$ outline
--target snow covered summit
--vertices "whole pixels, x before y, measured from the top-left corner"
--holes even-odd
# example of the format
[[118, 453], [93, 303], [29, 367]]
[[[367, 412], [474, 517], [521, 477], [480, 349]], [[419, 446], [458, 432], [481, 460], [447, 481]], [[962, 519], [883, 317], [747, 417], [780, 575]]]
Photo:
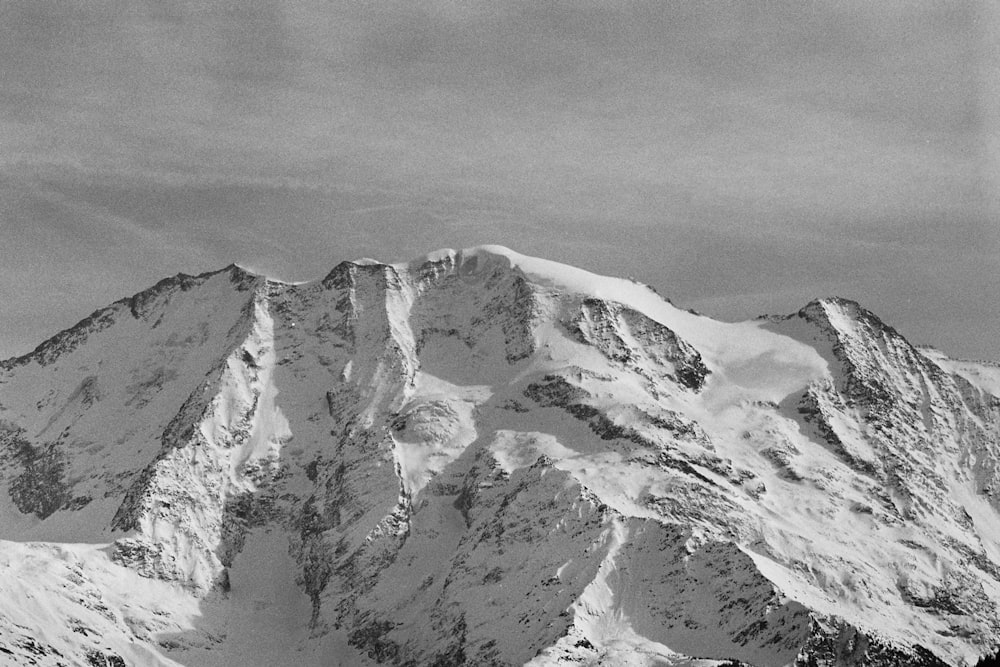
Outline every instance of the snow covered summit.
[[1000, 644], [1000, 379], [994, 367], [958, 361], [915, 347], [859, 304], [839, 299], [816, 300], [794, 315], [727, 324], [678, 309], [647, 287], [490, 246], [439, 251], [406, 263], [344, 262], [318, 281], [286, 285], [234, 266], [197, 276], [178, 275], [97, 312], [24, 356], [0, 365], [0, 664], [161, 665], [718, 665], [731, 659], [760, 667], [792, 665], [964, 665]]

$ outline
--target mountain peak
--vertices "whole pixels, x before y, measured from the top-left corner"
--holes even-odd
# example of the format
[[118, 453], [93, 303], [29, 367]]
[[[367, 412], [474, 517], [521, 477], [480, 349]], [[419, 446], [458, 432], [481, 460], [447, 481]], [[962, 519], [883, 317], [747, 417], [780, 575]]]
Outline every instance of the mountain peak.
[[821, 317], [827, 319], [833, 314], [839, 314], [852, 319], [871, 316], [870, 312], [865, 309], [856, 301], [837, 296], [830, 296], [812, 300], [798, 312], [804, 317]]

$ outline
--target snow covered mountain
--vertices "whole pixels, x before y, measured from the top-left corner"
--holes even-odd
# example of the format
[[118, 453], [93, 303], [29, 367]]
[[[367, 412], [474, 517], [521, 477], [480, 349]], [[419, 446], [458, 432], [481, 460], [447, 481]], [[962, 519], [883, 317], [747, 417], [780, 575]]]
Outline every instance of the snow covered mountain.
[[956, 361], [912, 345], [858, 304], [840, 299], [815, 300], [793, 315], [731, 325], [678, 309], [645, 286], [486, 246], [457, 252], [446, 249], [405, 264], [345, 262], [319, 281], [287, 285], [233, 267], [193, 277], [182, 274], [108, 307], [0, 368], [0, 665], [717, 665], [735, 661], [754, 666], [966, 665], [1000, 643], [1000, 367]]

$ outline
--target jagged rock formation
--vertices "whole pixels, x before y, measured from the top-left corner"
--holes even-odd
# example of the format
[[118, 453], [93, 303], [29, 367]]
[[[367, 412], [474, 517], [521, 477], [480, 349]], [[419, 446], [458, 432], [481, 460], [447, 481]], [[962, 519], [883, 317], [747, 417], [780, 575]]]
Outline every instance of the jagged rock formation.
[[488, 246], [459, 252], [442, 251], [403, 265], [345, 261], [316, 283], [283, 284], [232, 266], [214, 273], [175, 277], [98, 312], [25, 356], [0, 363], [0, 583], [0, 664], [161, 664], [473, 665], [624, 664], [797, 666], [970, 664], [1000, 644], [1000, 370], [917, 349], [859, 305], [838, 298], [813, 302], [794, 315], [728, 325], [677, 309], [647, 288]]

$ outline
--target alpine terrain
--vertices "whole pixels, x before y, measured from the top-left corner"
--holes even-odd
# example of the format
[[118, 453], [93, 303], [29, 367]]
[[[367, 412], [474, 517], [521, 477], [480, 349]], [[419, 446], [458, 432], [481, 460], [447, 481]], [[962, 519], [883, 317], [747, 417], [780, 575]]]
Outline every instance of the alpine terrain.
[[288, 285], [233, 266], [196, 276], [179, 275], [106, 307], [0, 369], [0, 664], [114, 666], [556, 665], [956, 666], [973, 664], [1000, 643], [1000, 366], [958, 361], [913, 345], [857, 303], [835, 298], [813, 301], [794, 314], [732, 324], [681, 310], [643, 285], [487, 246], [439, 251], [408, 263], [344, 262], [315, 282]]

